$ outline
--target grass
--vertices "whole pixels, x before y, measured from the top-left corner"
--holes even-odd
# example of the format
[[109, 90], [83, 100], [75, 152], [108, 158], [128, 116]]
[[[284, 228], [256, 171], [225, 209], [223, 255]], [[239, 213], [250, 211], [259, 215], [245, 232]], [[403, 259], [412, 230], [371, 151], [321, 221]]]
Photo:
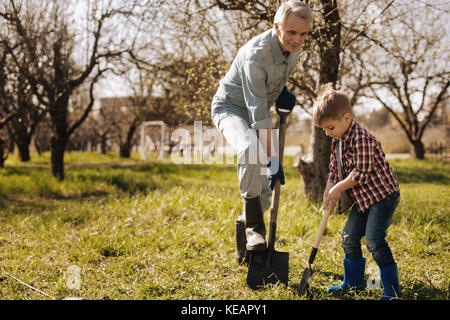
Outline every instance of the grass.
[[[321, 218], [317, 205], [308, 201], [302, 192], [303, 183], [288, 156], [285, 166], [287, 184], [282, 188], [276, 249], [290, 253], [289, 287], [275, 285], [260, 291], [251, 291], [246, 285], [247, 267], [234, 262], [234, 221], [243, 209], [238, 190], [236, 169], [234, 165], [181, 165], [153, 160], [144, 163], [134, 154], [131, 161], [109, 155], [70, 153], [67, 158], [66, 179], [63, 183], [51, 177], [47, 154], [40, 157], [33, 155], [31, 163], [25, 165], [12, 156], [0, 172], [0, 265], [11, 274], [25, 282], [57, 298], [75, 295], [96, 298], [107, 296], [113, 299], [377, 299], [382, 293], [381, 289], [371, 289], [338, 297], [327, 295], [326, 288], [342, 281], [342, 252], [339, 235], [346, 221], [346, 215], [331, 216], [315, 263], [316, 273], [310, 297], [298, 297], [295, 292], [300, 280]], [[388, 233], [388, 240], [399, 267], [400, 282], [405, 299], [449, 300], [449, 222], [450, 192], [449, 183], [450, 162], [434, 160], [419, 161], [407, 159], [390, 161], [400, 182], [402, 198]], [[0, 299], [45, 299], [45, 297], [0, 273]], [[70, 266], [80, 267], [81, 286], [71, 289], [66, 280]], [[368, 267], [375, 263], [363, 245]]]

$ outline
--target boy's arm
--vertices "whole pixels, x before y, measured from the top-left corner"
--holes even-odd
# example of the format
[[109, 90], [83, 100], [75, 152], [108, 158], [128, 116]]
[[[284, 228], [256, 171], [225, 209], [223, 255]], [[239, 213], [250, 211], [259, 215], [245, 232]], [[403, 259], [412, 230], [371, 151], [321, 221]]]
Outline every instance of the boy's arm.
[[358, 184], [358, 182], [357, 182], [352, 179], [354, 174], [352, 171], [346, 178], [339, 182], [333, 185], [331, 185], [327, 193], [325, 194], [324, 192], [324, 209], [327, 210], [331, 210], [335, 208], [336, 203], [341, 197], [342, 192], [346, 191], [346, 190], [351, 188]]
[[324, 207], [325, 211], [329, 210], [333, 210], [336, 205], [336, 202], [340, 200], [341, 198], [342, 192], [355, 186], [359, 183], [353, 180], [352, 179], [354, 174], [352, 171], [344, 180], [340, 181], [332, 186], [331, 186], [326, 195], [326, 197], [323, 204], [323, 209]]
[[354, 162], [355, 166], [350, 175], [354, 181], [358, 183], [363, 184], [367, 183], [370, 172], [374, 170], [374, 157], [375, 153], [376, 145], [373, 140], [366, 137], [359, 137], [355, 142]]
[[334, 182], [328, 181], [325, 188], [323, 195], [323, 203], [325, 203], [329, 191], [335, 184]]
[[339, 193], [339, 197], [340, 199], [340, 194], [348, 189], [352, 188], [353, 187], [358, 184], [358, 182], [353, 180], [353, 178], [354, 172], [351, 172], [347, 177], [333, 186], [332, 189], [329, 190], [329, 193]]
[[335, 206], [336, 202], [332, 203], [334, 202], [328, 198], [329, 192], [331, 188], [335, 185], [335, 183], [331, 181], [328, 181], [325, 188], [323, 195], [323, 207], [325, 212], [327, 212], [329, 210], [333, 210]]
[[329, 173], [326, 186], [323, 195], [323, 206], [325, 210], [329, 208], [330, 206], [329, 210], [334, 209], [335, 203], [336, 202], [332, 203], [332, 201], [327, 201], [328, 195], [331, 188], [335, 186], [338, 181], [337, 166], [337, 162], [334, 155], [334, 144], [332, 144], [331, 147], [331, 156], [332, 154], [331, 160], [329, 166]]

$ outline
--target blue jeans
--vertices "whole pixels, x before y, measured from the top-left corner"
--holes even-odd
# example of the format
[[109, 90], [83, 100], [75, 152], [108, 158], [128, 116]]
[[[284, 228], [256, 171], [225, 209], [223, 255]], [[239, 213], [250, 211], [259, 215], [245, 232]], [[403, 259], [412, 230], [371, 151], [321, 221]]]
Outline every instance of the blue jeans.
[[356, 205], [352, 208], [345, 226], [342, 233], [342, 243], [346, 259], [355, 260], [360, 260], [362, 256], [361, 244], [360, 240], [364, 235], [366, 238], [366, 245], [379, 267], [391, 266], [395, 263], [392, 253], [385, 239], [388, 228], [392, 222], [392, 218], [393, 214], [396, 209], [400, 199], [400, 192], [395, 192], [383, 200], [373, 204], [367, 211], [361, 213], [356, 210]]

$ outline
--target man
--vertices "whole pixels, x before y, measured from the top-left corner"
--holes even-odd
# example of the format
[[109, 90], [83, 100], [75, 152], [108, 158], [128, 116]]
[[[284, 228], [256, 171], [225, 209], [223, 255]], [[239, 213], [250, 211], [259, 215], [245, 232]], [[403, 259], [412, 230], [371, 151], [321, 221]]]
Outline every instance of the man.
[[[240, 48], [228, 72], [222, 80], [212, 102], [211, 114], [215, 125], [238, 155], [237, 169], [241, 196], [244, 200], [244, 213], [236, 220], [236, 237], [237, 259], [240, 264], [245, 258], [245, 251], [261, 251], [266, 249], [265, 230], [263, 214], [270, 206], [273, 185], [278, 178], [284, 185], [284, 176], [278, 157], [271, 154], [271, 129], [270, 107], [278, 100], [277, 107], [281, 106], [292, 110], [295, 104], [295, 97], [284, 88], [288, 78], [294, 69], [300, 52], [300, 48], [312, 26], [312, 16], [309, 7], [300, 1], [290, 0], [283, 3], [276, 12], [273, 28], [257, 36]], [[258, 148], [262, 148], [263, 159], [254, 156]], [[252, 128], [258, 131], [258, 141], [255, 146], [255, 137]], [[267, 166], [267, 159], [269, 163], [269, 175], [262, 174]], [[260, 142], [268, 148], [262, 147]]]

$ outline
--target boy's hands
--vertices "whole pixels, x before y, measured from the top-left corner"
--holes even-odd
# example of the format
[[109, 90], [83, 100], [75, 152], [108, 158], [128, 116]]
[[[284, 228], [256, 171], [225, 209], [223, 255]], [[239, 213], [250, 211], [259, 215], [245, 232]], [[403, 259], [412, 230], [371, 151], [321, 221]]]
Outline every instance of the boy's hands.
[[352, 171], [345, 179], [341, 181], [336, 184], [329, 182], [327, 184], [323, 196], [323, 206], [325, 210], [334, 211], [337, 201], [339, 201], [343, 192], [346, 190], [352, 188], [358, 183], [352, 180], [353, 175]]
[[325, 212], [333, 212], [337, 202], [341, 197], [342, 192], [339, 189], [337, 185], [332, 186], [329, 190], [324, 190], [328, 192], [326, 194], [324, 193], [323, 201], [323, 205]]
[[[335, 186], [335, 184], [331, 182], [327, 182], [323, 195], [323, 206], [324, 212], [327, 212], [331, 209], [334, 209], [335, 203], [333, 204], [328, 197], [329, 196], [329, 192], [331, 189], [331, 188]], [[334, 210], [331, 210], [332, 211]]]

